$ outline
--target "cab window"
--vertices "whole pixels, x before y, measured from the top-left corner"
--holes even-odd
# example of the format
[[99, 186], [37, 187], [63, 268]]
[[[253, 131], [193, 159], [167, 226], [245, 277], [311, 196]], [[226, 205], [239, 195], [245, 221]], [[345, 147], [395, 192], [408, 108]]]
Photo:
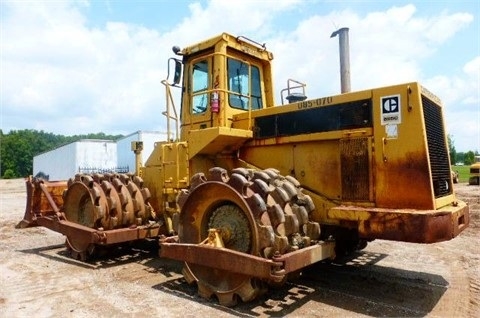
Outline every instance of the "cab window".
[[193, 114], [199, 114], [203, 113], [207, 110], [208, 102], [208, 96], [207, 92], [209, 80], [208, 75], [208, 60], [203, 60], [198, 62], [193, 65], [192, 82], [192, 110]]
[[258, 67], [246, 63], [242, 61], [231, 58], [228, 58], [227, 66], [228, 72], [228, 88], [229, 92], [228, 97], [230, 107], [247, 110], [251, 107], [253, 109], [262, 109], [262, 104], [260, 80], [260, 73]]

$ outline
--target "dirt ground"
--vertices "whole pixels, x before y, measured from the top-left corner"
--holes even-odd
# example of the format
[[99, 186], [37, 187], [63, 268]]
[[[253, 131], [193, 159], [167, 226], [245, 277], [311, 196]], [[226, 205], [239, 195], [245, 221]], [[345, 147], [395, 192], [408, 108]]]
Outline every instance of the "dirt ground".
[[226, 308], [197, 296], [195, 287], [187, 284], [181, 275], [181, 263], [159, 258], [155, 247], [150, 244], [128, 247], [93, 263], [82, 263], [71, 259], [67, 256], [62, 235], [41, 227], [15, 229], [15, 225], [23, 218], [26, 193], [23, 180], [0, 180], [0, 317], [67, 317], [158, 316], [169, 317], [226, 316], [261, 317], [276, 316], [305, 317], [358, 317], [362, 316], [417, 317], [480, 317], [480, 187], [456, 184], [457, 197], [470, 203], [471, 219], [470, 226], [458, 237], [450, 241], [429, 245], [403, 243], [378, 240], [370, 243], [366, 249], [350, 258], [333, 264], [317, 264], [307, 269], [299, 280], [275, 290], [270, 290], [258, 300], [232, 308]]

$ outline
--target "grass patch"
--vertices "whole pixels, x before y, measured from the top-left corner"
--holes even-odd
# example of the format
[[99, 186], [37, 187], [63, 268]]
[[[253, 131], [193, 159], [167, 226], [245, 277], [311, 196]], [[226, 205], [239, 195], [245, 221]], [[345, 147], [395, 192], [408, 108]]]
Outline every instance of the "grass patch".
[[450, 168], [454, 171], [457, 171], [459, 174], [459, 182], [461, 183], [468, 182], [469, 180], [469, 176], [470, 166], [453, 166]]

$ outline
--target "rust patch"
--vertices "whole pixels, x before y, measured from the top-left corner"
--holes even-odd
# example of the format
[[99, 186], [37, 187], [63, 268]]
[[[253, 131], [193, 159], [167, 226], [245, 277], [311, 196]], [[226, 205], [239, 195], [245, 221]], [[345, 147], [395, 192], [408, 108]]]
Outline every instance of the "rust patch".
[[376, 191], [376, 206], [386, 208], [429, 209], [434, 209], [434, 201], [431, 184], [431, 177], [429, 172], [428, 161], [425, 153], [423, 151], [416, 153], [410, 152], [401, 158], [395, 159], [389, 159], [385, 164], [377, 164]]
[[340, 139], [341, 173], [342, 185], [342, 199], [349, 201], [361, 200], [365, 201], [369, 201], [370, 184], [369, 180], [370, 172], [368, 148], [368, 138], [357, 138], [353, 139]]
[[380, 239], [418, 243], [432, 243], [449, 240], [455, 237], [467, 227], [469, 223], [469, 206], [463, 203], [455, 208], [451, 207], [447, 210], [427, 210], [423, 211], [374, 208], [348, 207], [343, 206], [332, 208], [329, 216], [340, 220], [357, 221], [359, 236], [364, 239]]
[[67, 186], [67, 181], [47, 181], [30, 177], [25, 180], [27, 198], [26, 207], [23, 220], [18, 223], [16, 227], [19, 228], [23, 228], [37, 225], [36, 221], [37, 217], [49, 215], [54, 215], [59, 212], [63, 205], [63, 193]]

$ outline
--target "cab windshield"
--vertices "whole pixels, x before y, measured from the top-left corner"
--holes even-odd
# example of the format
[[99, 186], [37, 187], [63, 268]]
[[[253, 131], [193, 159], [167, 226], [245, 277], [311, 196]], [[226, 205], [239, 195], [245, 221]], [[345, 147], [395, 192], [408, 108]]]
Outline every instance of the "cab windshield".
[[250, 108], [254, 110], [262, 108], [262, 102], [259, 67], [248, 64], [240, 60], [228, 58], [227, 62], [228, 80], [228, 97], [229, 105], [234, 108], [246, 110]]

